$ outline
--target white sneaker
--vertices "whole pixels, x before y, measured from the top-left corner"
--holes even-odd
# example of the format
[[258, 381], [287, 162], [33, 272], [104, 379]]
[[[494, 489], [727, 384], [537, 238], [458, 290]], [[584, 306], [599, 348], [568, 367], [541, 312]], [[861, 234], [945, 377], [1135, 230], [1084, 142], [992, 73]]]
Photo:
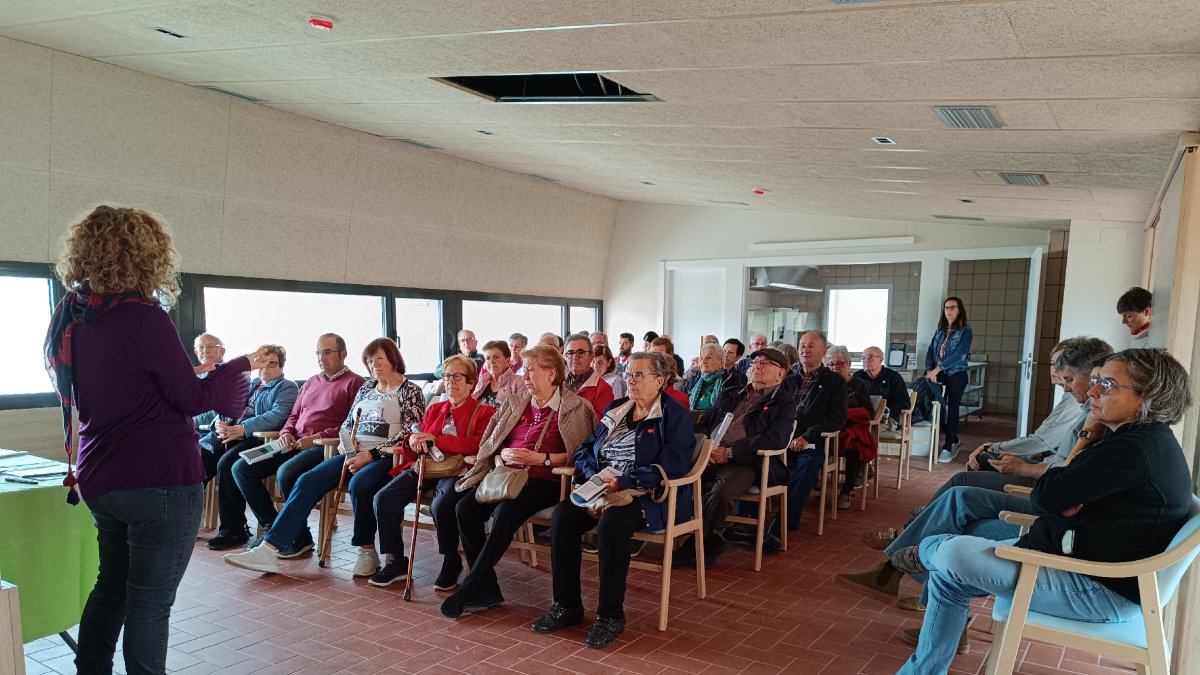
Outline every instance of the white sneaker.
[[380, 568], [380, 559], [376, 549], [360, 547], [357, 560], [351, 574], [355, 577], [369, 577], [375, 574]]
[[229, 564], [238, 567], [266, 573], [278, 573], [279, 569], [276, 552], [264, 543], [243, 552], [226, 554], [223, 560]]
[[954, 455], [948, 450], [942, 450], [939, 455], [938, 460], [939, 463], [949, 463], [954, 459]]

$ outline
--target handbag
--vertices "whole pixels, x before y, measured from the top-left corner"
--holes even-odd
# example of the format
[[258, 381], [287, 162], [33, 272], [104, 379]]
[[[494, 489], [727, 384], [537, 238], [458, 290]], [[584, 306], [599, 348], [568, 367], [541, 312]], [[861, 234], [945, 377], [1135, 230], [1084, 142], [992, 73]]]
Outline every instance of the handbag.
[[[496, 455], [494, 468], [486, 474], [477, 487], [475, 493], [476, 502], [482, 504], [493, 504], [516, 498], [527, 484], [529, 476], [528, 467], [516, 468], [505, 466]], [[534, 452], [539, 451], [553, 415], [552, 415], [543, 428], [533, 448]]]
[[663, 503], [667, 497], [666, 485], [669, 479], [663, 467], [658, 464], [651, 465], [661, 473], [662, 481], [657, 488], [657, 495], [655, 488], [632, 488], [619, 490], [614, 493], [608, 493], [599, 501], [587, 507], [590, 514], [598, 519], [602, 513], [610, 508], [623, 506], [631, 504], [635, 498], [639, 498], [648, 495], [654, 503]]
[[[443, 459], [436, 461], [427, 456], [424, 457], [424, 478], [429, 479], [438, 479], [460, 475], [465, 464], [465, 459], [463, 455], [455, 453], [445, 453]], [[476, 406], [469, 420], [465, 436], [469, 437], [480, 406]]]

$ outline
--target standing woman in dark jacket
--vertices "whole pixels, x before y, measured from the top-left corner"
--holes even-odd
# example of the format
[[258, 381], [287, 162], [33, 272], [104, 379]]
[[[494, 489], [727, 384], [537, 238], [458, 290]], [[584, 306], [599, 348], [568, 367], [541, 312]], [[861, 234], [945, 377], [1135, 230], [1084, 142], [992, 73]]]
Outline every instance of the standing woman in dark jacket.
[[[665, 529], [666, 503], [655, 503], [652, 495], [662, 488], [663, 471], [668, 479], [679, 479], [691, 469], [695, 440], [688, 411], [669, 395], [663, 395], [671, 369], [667, 355], [656, 353], [637, 353], [630, 356], [625, 373], [630, 396], [611, 402], [593, 435], [575, 452], [575, 482], [581, 485], [607, 466], [621, 471], [619, 478], [604, 478], [609, 495], [630, 488], [650, 491], [627, 504], [610, 506], [596, 518], [589, 509], [575, 505], [570, 499], [560, 502], [554, 511], [551, 529], [554, 604], [530, 626], [534, 632], [547, 633], [584, 622], [580, 580], [582, 534], [597, 528], [600, 581], [600, 590], [596, 621], [585, 643], [591, 648], [603, 648], [613, 643], [626, 627], [623, 605], [633, 534], [647, 527], [654, 532]], [[676, 503], [676, 522], [692, 518], [691, 488], [683, 489]]]
[[99, 575], [81, 616], [76, 663], [78, 673], [111, 673], [117, 638], [123, 628], [126, 672], [139, 675], [165, 672], [170, 609], [194, 548], [202, 511], [204, 473], [193, 416], [212, 410], [229, 417], [240, 417], [247, 402], [247, 370], [266, 366], [265, 350], [210, 367], [207, 377], [197, 379], [188, 354], [163, 306], [173, 304], [178, 293], [176, 256], [168, 231], [151, 214], [141, 210], [100, 206], [71, 229], [55, 271], [69, 291], [57, 307], [45, 340], [47, 367], [62, 402], [68, 462], [71, 458], [70, 407], [75, 404], [79, 413], [79, 473], [68, 472], [69, 502], [75, 504], [81, 496], [94, 515], [99, 548]]
[[968, 323], [966, 307], [960, 298], [951, 296], [943, 302], [943, 313], [926, 355], [925, 364], [926, 370], [925, 377], [931, 381], [945, 385], [947, 406], [945, 423], [942, 427], [943, 436], [942, 453], [938, 461], [951, 462], [959, 448], [958, 433], [960, 403], [968, 383], [967, 362], [972, 340], [972, 330]]

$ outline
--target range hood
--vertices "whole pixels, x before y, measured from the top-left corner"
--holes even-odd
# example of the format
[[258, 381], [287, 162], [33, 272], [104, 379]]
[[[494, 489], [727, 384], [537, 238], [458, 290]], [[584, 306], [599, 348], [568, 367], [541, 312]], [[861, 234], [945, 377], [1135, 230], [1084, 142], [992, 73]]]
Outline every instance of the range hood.
[[750, 289], [769, 292], [792, 291], [822, 293], [825, 285], [817, 268], [810, 266], [800, 266], [796, 267], [761, 267], [753, 268]]

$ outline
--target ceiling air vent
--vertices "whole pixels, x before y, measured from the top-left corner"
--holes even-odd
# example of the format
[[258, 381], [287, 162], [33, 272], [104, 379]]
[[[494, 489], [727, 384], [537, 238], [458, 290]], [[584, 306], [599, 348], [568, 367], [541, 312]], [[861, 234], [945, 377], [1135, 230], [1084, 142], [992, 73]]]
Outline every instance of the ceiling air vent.
[[661, 101], [657, 97], [632, 90], [593, 72], [484, 76], [442, 77], [432, 79], [498, 103], [551, 104], [584, 103], [624, 103]]
[[441, 147], [410, 138], [401, 138], [393, 137], [393, 139], [411, 145], [424, 149], [435, 150], [441, 150]]
[[265, 100], [263, 99], [214, 86], [201, 86], [198, 88], [218, 93], [247, 102], [258, 103], [265, 102]]
[[1000, 172], [1000, 176], [1006, 184], [1013, 185], [1038, 187], [1047, 186], [1048, 182], [1045, 176], [1039, 173], [1023, 172]]
[[944, 215], [934, 214], [933, 217], [938, 219], [951, 220], [974, 221], [982, 222], [986, 220], [983, 217]]
[[1000, 129], [1001, 125], [991, 109], [986, 107], [950, 106], [935, 106], [934, 110], [947, 126], [954, 129]]

